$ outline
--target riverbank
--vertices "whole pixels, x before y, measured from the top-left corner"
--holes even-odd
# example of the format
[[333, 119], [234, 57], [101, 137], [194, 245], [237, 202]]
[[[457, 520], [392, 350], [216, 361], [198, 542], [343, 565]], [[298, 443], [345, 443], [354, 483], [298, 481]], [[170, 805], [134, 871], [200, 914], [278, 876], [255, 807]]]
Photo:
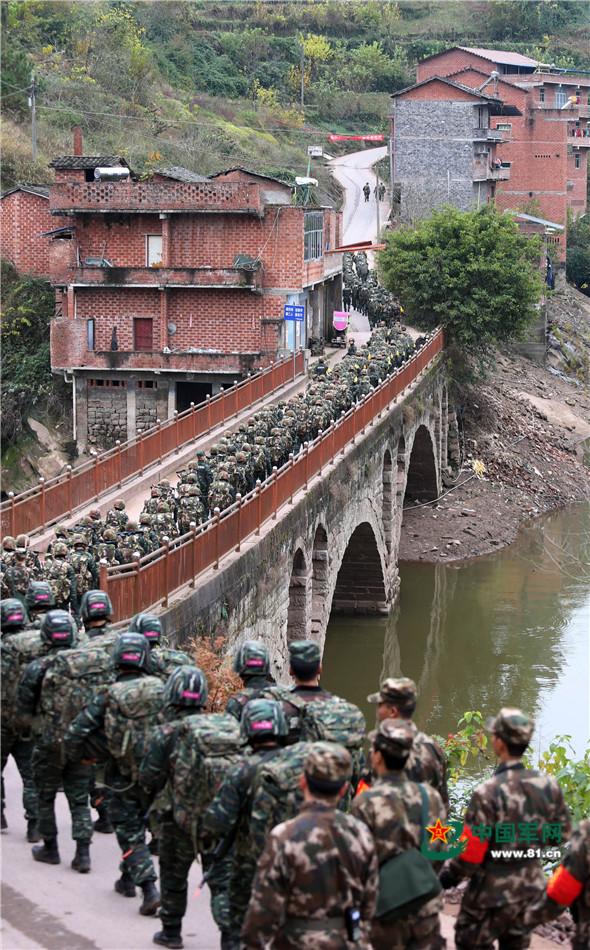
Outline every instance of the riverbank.
[[480, 383], [463, 387], [456, 396], [463, 460], [462, 468], [455, 482], [449, 483], [439, 500], [426, 504], [410, 503], [404, 511], [399, 557], [403, 561], [454, 561], [490, 553], [513, 542], [522, 523], [541, 514], [590, 497], [590, 469], [584, 466], [584, 447], [590, 448], [590, 396], [588, 388], [518, 355], [497, 354], [496, 368]]

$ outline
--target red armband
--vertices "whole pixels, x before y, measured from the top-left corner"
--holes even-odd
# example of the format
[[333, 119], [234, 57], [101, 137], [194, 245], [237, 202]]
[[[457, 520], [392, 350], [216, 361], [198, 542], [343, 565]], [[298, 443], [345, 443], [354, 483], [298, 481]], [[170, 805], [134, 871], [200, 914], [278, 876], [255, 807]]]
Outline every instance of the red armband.
[[358, 785], [356, 790], [355, 797], [365, 791], [370, 789], [371, 786], [363, 779], [361, 779]]
[[481, 841], [479, 837], [475, 836], [467, 825], [465, 825], [460, 840], [469, 839], [465, 850], [460, 856], [460, 860], [477, 865], [482, 864], [489, 845], [489, 841]]
[[555, 871], [549, 881], [547, 889], [547, 895], [558, 904], [565, 906], [569, 906], [579, 895], [583, 889], [583, 883], [579, 881], [564, 867], [560, 866]]

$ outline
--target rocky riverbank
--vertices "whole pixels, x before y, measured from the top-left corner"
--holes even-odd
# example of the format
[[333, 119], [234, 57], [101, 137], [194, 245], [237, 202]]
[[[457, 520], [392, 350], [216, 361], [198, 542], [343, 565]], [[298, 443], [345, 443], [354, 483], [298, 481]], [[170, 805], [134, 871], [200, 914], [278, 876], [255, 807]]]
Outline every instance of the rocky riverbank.
[[566, 377], [559, 368], [541, 366], [527, 359], [506, 351], [497, 355], [495, 369], [480, 383], [463, 387], [457, 395], [457, 403], [463, 464], [456, 481], [448, 485], [440, 499], [425, 505], [410, 503], [405, 511], [399, 556], [401, 560], [451, 561], [489, 553], [513, 541], [522, 522], [549, 511], [590, 497], [590, 388], [583, 371], [580, 378]]

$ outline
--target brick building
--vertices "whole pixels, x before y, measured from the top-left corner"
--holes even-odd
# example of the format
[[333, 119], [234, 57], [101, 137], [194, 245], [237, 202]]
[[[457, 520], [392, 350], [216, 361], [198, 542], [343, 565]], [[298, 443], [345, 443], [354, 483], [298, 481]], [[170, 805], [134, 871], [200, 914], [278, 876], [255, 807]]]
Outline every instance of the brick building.
[[[440, 129], [438, 118], [441, 108], [438, 93], [442, 79], [489, 94], [502, 101], [504, 112], [490, 109], [488, 134], [495, 145], [495, 152], [490, 151], [491, 167], [501, 160], [501, 168], [510, 172], [491, 184], [489, 194], [499, 208], [514, 208], [565, 227], [564, 231], [548, 227], [547, 241], [555, 262], [565, 263], [567, 208], [580, 215], [586, 211], [587, 154], [590, 143], [588, 94], [590, 90], [590, 77], [571, 71], [558, 70], [516, 53], [463, 47], [456, 47], [430, 57], [417, 65], [417, 89], [424, 90], [415, 108], [423, 110], [430, 91], [430, 117], [425, 120]], [[431, 172], [425, 158], [427, 151], [425, 142], [419, 164], [410, 157], [406, 162], [411, 167], [405, 173], [428, 182]], [[400, 181], [403, 201], [403, 181], [396, 175], [406, 146], [401, 140], [394, 140], [396, 170], [395, 181]], [[435, 161], [439, 143], [433, 137], [431, 156]], [[399, 94], [395, 98], [394, 135], [397, 119]], [[455, 165], [448, 164], [448, 177], [455, 178]], [[480, 145], [474, 141], [474, 161]]]
[[[324, 252], [341, 243], [342, 214], [331, 207], [306, 208], [292, 204], [292, 190], [289, 184], [237, 167], [207, 179], [181, 168], [160, 168], [149, 181], [137, 180], [116, 156], [94, 158], [79, 154], [54, 159], [55, 183], [50, 186], [49, 203], [51, 214], [67, 219], [69, 228], [54, 235], [50, 250], [50, 276], [56, 291], [57, 307], [51, 330], [51, 368], [73, 382], [77, 441], [81, 449], [88, 444], [109, 446], [182, 410], [283, 355], [285, 348], [305, 346], [308, 336], [324, 334], [341, 300], [341, 256]], [[283, 311], [285, 303], [304, 304], [307, 318], [302, 326], [284, 323]]]
[[430, 209], [450, 203], [464, 210], [486, 203], [494, 197], [496, 182], [510, 178], [510, 168], [503, 168], [497, 156], [497, 145], [502, 139], [502, 132], [490, 129], [490, 116], [512, 114], [516, 111], [514, 106], [505, 105], [499, 97], [447, 78], [432, 76], [393, 95], [394, 109], [391, 117], [394, 148], [394, 174], [400, 211], [404, 220], [414, 220], [427, 214]]
[[24, 184], [2, 193], [0, 207], [0, 241], [3, 259], [12, 264], [19, 273], [30, 274], [43, 278], [49, 278], [49, 267], [50, 245], [47, 236], [43, 233], [54, 229], [61, 224], [69, 224], [65, 218], [61, 223], [51, 216], [49, 204], [49, 185], [41, 184]]

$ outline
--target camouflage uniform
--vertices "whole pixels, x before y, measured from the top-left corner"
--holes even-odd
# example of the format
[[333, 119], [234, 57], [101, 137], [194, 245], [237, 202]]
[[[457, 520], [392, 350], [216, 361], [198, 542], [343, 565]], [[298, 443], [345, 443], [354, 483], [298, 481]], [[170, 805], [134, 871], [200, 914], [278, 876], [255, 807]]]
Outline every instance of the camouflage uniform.
[[[366, 823], [375, 838], [379, 865], [411, 849], [420, 847], [423, 835], [422, 822], [422, 797], [419, 784], [406, 779], [406, 772], [401, 770], [388, 771], [378, 777], [370, 788], [355, 798], [350, 813]], [[440, 935], [439, 912], [443, 906], [440, 898], [436, 897], [429, 900], [415, 912], [386, 923], [377, 918], [372, 922], [371, 941], [375, 950], [438, 950], [446, 945]], [[384, 750], [398, 757], [402, 761], [410, 753], [413, 737], [412, 725], [398, 719], [385, 719], [369, 737], [378, 751]], [[439, 794], [432, 787], [424, 786], [428, 799], [428, 820], [433, 826], [439, 818], [443, 823], [447, 813]]]
[[53, 557], [45, 560], [43, 568], [43, 580], [47, 580], [51, 587], [57, 609], [67, 610], [71, 607], [73, 614], [78, 615], [78, 600], [75, 575], [73, 568], [66, 559], [68, 552], [65, 542], [56, 542], [53, 546]]
[[[407, 778], [415, 782], [426, 782], [438, 791], [448, 812], [449, 806], [445, 757], [439, 745], [430, 737], [418, 730], [414, 723], [410, 722], [413, 733], [413, 743], [407, 763], [404, 770]], [[396, 709], [401, 717], [408, 718], [404, 708], [412, 708], [416, 700], [416, 687], [413, 680], [406, 678], [391, 678], [384, 681], [379, 692], [367, 697], [368, 702], [394, 707], [389, 713], [387, 709], [377, 715], [381, 717], [396, 715]], [[363, 774], [362, 779], [365, 786], [370, 785], [373, 777], [369, 770]]]
[[26, 563], [26, 552], [17, 550], [11, 564], [2, 571], [0, 589], [1, 598], [5, 599], [17, 597], [24, 605], [26, 591], [31, 580], [34, 579], [32, 574]]
[[99, 588], [99, 570], [95, 561], [91, 554], [86, 551], [83, 544], [74, 542], [74, 551], [69, 554], [69, 561], [74, 571], [76, 579], [76, 590], [79, 601], [88, 590], [94, 590]]
[[203, 816], [203, 831], [217, 839], [221, 839], [234, 832], [233, 857], [229, 882], [229, 932], [238, 940], [249, 902], [258, 854], [254, 853], [249, 823], [253, 784], [259, 767], [281, 752], [281, 746], [275, 740], [255, 750], [235, 765], [227, 774], [214, 800]]
[[[32, 766], [38, 801], [38, 831], [45, 842], [56, 841], [58, 833], [55, 816], [55, 799], [61, 783], [70, 807], [72, 822], [72, 838], [78, 842], [89, 842], [92, 836], [92, 824], [89, 805], [89, 794], [92, 775], [92, 767], [81, 762], [64, 762], [61, 747], [45, 736], [42, 722], [32, 755]], [[37, 712], [42, 693], [43, 679], [56, 658], [55, 654], [60, 651], [60, 645], [54, 645], [50, 653], [35, 660], [27, 666], [19, 682], [17, 701], [21, 715], [32, 718]], [[57, 612], [50, 612], [44, 622], [44, 630], [46, 622]]]
[[[297, 817], [274, 828], [259, 860], [252, 895], [242, 933], [242, 946], [248, 950], [265, 947], [269, 941], [275, 950], [339, 950], [370, 947], [367, 937], [368, 925], [376, 907], [378, 884], [377, 859], [373, 840], [366, 826], [354, 818], [337, 810], [334, 803], [312, 799], [304, 803]], [[317, 742], [306, 756], [304, 769], [307, 781], [328, 783], [335, 796], [350, 774], [351, 762], [348, 753], [337, 745]], [[354, 943], [347, 939], [344, 912], [353, 908], [360, 910], [362, 939]]]
[[[135, 884], [142, 886], [157, 881], [151, 854], [145, 842], [145, 828], [143, 817], [147, 804], [145, 797], [137, 785], [120, 771], [115, 760], [111, 758], [107, 764], [105, 782], [113, 794], [109, 799], [109, 810], [123, 858], [120, 867], [122, 874], [127, 874]], [[99, 742], [105, 745], [104, 732], [105, 716], [108, 703], [108, 693], [101, 693], [95, 695], [71, 724], [63, 741], [68, 758], [77, 761], [85, 757], [85, 741], [96, 733]], [[135, 679], [144, 675], [141, 671], [120, 670], [114, 682], [120, 683]]]
[[[449, 887], [466, 875], [470, 881], [464, 893], [456, 925], [456, 946], [462, 950], [491, 950], [496, 938], [504, 950], [520, 950], [530, 945], [530, 928], [525, 922], [525, 913], [530, 903], [543, 895], [546, 881], [540, 860], [536, 858], [516, 858], [512, 860], [503, 854], [528, 848], [516, 835], [506, 841], [497, 826], [506, 825], [534, 832], [528, 843], [540, 848], [548, 824], [557, 827], [561, 844], [569, 840], [571, 829], [570, 817], [560, 786], [554, 778], [524, 767], [520, 757], [501, 762], [492, 777], [476, 788], [466, 812], [464, 833], [469, 839], [465, 853], [451, 861], [448, 872], [443, 871], [440, 882]], [[534, 729], [533, 720], [514, 709], [502, 709], [496, 718], [488, 720], [488, 729], [498, 738], [514, 744], [528, 744]], [[503, 852], [502, 857], [494, 857], [491, 850], [497, 848]]]

